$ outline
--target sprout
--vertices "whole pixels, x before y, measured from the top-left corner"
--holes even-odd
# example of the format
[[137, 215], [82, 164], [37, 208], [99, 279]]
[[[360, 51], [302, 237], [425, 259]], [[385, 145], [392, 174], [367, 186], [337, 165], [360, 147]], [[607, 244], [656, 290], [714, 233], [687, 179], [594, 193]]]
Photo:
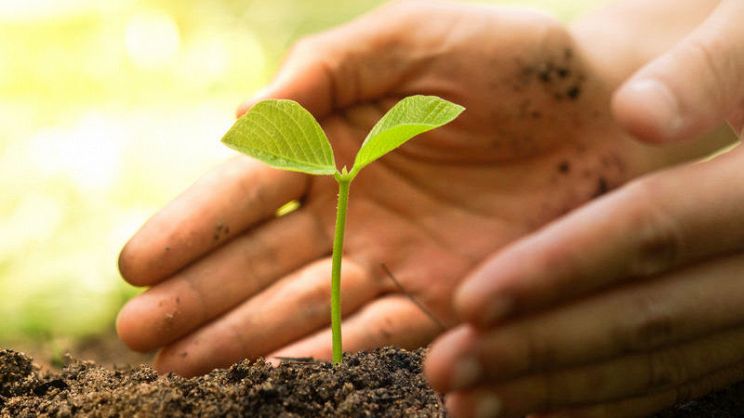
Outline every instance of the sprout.
[[464, 111], [463, 107], [435, 96], [424, 96], [418, 95], [404, 98], [388, 111], [377, 123], [369, 133], [357, 153], [351, 171], [344, 167], [339, 171], [336, 167], [332, 148], [320, 125], [309, 112], [296, 102], [289, 100], [267, 100], [257, 103], [232, 126], [222, 139], [227, 146], [264, 162], [272, 167], [315, 175], [332, 175], [339, 184], [337, 211], [332, 257], [331, 300], [332, 355], [333, 363], [341, 363], [342, 357], [340, 280], [342, 253], [350, 184], [362, 169], [419, 134], [442, 126], [452, 121]]

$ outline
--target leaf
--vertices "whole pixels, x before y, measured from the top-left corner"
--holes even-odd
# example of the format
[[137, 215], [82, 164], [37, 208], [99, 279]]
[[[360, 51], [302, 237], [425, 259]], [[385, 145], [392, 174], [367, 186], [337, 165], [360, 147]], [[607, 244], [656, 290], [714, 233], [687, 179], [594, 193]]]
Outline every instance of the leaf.
[[354, 173], [403, 144], [417, 135], [444, 125], [452, 121], [464, 111], [464, 107], [435, 96], [416, 95], [404, 98], [394, 106], [380, 119], [367, 136], [356, 156], [353, 169]]
[[311, 114], [296, 102], [289, 100], [279, 100], [271, 99], [259, 102], [235, 122], [221, 140], [227, 146], [264, 162], [272, 167], [311, 174], [322, 175], [335, 174], [336, 170], [333, 153], [329, 142], [321, 127]]

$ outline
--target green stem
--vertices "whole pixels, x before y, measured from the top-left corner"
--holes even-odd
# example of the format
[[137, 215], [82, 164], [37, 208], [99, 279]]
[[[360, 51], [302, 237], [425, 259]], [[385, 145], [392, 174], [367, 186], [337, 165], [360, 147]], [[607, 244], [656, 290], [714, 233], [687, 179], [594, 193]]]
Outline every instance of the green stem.
[[333, 245], [332, 262], [331, 305], [332, 352], [332, 360], [334, 364], [341, 363], [342, 359], [341, 309], [341, 294], [340, 290], [341, 272], [341, 264], [343, 252], [343, 245], [350, 184], [353, 177], [346, 175], [337, 175], [336, 179], [339, 184], [339, 188], [335, 232]]

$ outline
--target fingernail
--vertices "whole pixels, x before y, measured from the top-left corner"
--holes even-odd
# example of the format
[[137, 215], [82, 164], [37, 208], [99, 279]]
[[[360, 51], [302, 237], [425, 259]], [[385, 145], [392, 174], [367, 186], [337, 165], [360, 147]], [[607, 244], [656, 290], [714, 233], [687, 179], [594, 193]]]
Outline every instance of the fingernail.
[[486, 418], [497, 417], [500, 413], [502, 408], [502, 404], [500, 400], [495, 396], [491, 394], [487, 394], [480, 397], [476, 400], [475, 414], [473, 415], [477, 418]]
[[489, 302], [485, 309], [483, 317], [485, 325], [492, 325], [510, 314], [512, 310], [512, 304], [511, 300], [501, 297], [495, 297], [489, 301]]
[[642, 101], [644, 109], [648, 114], [658, 132], [663, 138], [674, 139], [684, 123], [680, 112], [680, 107], [676, 98], [667, 85], [653, 78], [641, 78], [630, 82], [625, 88], [627, 94], [635, 95]]
[[455, 364], [451, 384], [451, 390], [458, 390], [469, 386], [475, 383], [480, 377], [482, 372], [481, 367], [477, 360], [472, 357], [466, 357], [459, 360]]

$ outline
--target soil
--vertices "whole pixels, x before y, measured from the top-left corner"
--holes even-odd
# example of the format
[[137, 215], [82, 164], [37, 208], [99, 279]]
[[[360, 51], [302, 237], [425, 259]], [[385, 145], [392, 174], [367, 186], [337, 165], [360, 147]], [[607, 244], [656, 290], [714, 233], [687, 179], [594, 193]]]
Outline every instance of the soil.
[[275, 368], [262, 360], [240, 362], [227, 369], [216, 370], [204, 376], [188, 379], [170, 374], [159, 377], [148, 365], [109, 369], [88, 361], [79, 361], [68, 358], [62, 371], [40, 371], [28, 356], [11, 350], [0, 350], [0, 418], [20, 418], [44, 416], [57, 417], [250, 417], [445, 417], [442, 399], [427, 384], [421, 373], [422, 350], [411, 352], [390, 348], [384, 348], [368, 353], [349, 354], [345, 357], [343, 367], [334, 367], [330, 363], [314, 361], [310, 359], [285, 361]]
[[[348, 417], [446, 417], [442, 398], [429, 387], [420, 372], [424, 349], [413, 352], [387, 347], [367, 353], [347, 354], [341, 367], [309, 359], [288, 359], [275, 368], [263, 360], [239, 362], [227, 369], [216, 370], [204, 376], [189, 379], [170, 374], [159, 376], [148, 365], [104, 367], [90, 361], [81, 361], [65, 356], [63, 369], [42, 369], [25, 354], [10, 350], [0, 350], [0, 418], [63, 417]], [[744, 381], [698, 400], [682, 404], [658, 414], [655, 418], [711, 418], [744, 417]]]

